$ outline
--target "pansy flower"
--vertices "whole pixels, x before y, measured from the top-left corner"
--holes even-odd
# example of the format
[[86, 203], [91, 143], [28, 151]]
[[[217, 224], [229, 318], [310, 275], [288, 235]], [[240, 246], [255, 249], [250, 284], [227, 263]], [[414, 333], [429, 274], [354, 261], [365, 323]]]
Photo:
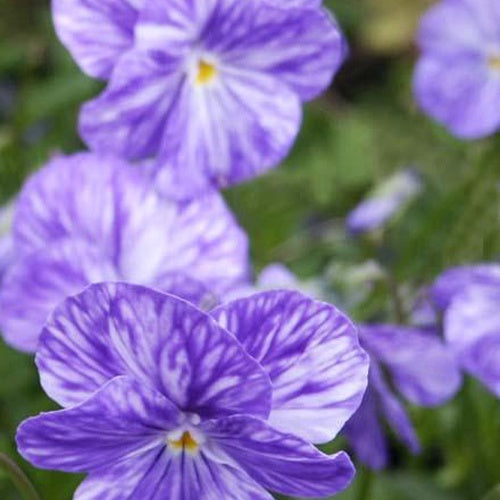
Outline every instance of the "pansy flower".
[[317, 5], [286, 4], [273, 0], [206, 0], [202, 2], [179, 0], [146, 0], [140, 10], [135, 28], [133, 45], [118, 58], [109, 78], [108, 86], [101, 95], [83, 107], [80, 119], [80, 133], [92, 150], [111, 152], [131, 160], [153, 159], [157, 183], [172, 196], [191, 197], [213, 185], [222, 187], [249, 179], [277, 165], [288, 154], [300, 127], [302, 102], [311, 100], [327, 88], [346, 54], [345, 43], [336, 23], [326, 9]]
[[498, 0], [443, 0], [428, 11], [422, 19], [418, 40], [423, 55], [417, 65], [414, 80], [415, 93], [418, 102], [425, 112], [443, 124], [456, 136], [467, 139], [479, 138], [497, 132], [500, 127], [500, 7]]
[[78, 292], [91, 283], [113, 280], [143, 284], [174, 293], [199, 304], [212, 294], [221, 294], [247, 280], [248, 256], [247, 239], [218, 193], [209, 193], [192, 202], [174, 202], [160, 196], [141, 171], [113, 157], [83, 153], [68, 157], [57, 157], [30, 179], [20, 194], [15, 213], [12, 232], [16, 263], [7, 271], [0, 290], [0, 322], [4, 336], [8, 343], [22, 350], [31, 351], [35, 349], [40, 330], [53, 308], [67, 296]]
[[398, 325], [381, 324], [360, 326], [360, 343], [370, 356], [370, 367], [369, 384], [362, 403], [355, 415], [347, 424], [344, 431], [359, 460], [375, 470], [387, 466], [389, 458], [384, 428], [381, 419], [385, 420], [389, 426], [407, 447], [415, 454], [420, 448], [419, 441], [409, 417], [400, 397], [418, 406], [431, 407], [443, 404], [455, 394], [461, 385], [460, 372], [452, 354], [434, 331]]
[[443, 321], [445, 338], [462, 366], [466, 371], [478, 379], [498, 397], [500, 396], [500, 264], [493, 263], [459, 267], [451, 269], [443, 273], [435, 282], [431, 290], [431, 295], [435, 303], [444, 313]]
[[267, 490], [295, 496], [328, 496], [348, 487], [355, 469], [344, 451], [328, 457], [310, 443], [331, 440], [356, 408], [366, 387], [367, 357], [358, 344], [356, 332], [349, 320], [333, 307], [287, 291], [262, 293], [221, 306], [211, 316], [179, 298], [131, 284], [94, 284], [75, 297], [69, 298], [58, 307], [43, 330], [36, 359], [44, 390], [67, 409], [41, 414], [22, 423], [16, 436], [20, 452], [37, 467], [89, 474], [75, 494], [75, 499], [178, 498], [197, 500], [230, 499], [272, 499]]

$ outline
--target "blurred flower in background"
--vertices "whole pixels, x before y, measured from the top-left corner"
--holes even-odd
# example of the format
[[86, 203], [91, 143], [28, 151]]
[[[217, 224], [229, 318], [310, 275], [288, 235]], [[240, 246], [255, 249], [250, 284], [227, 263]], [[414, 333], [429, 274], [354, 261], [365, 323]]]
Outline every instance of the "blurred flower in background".
[[483, 137], [494, 133], [500, 129], [500, 7], [498, 0], [442, 0], [428, 11], [423, 18], [418, 36], [418, 43], [423, 54], [417, 65], [414, 80], [415, 93], [417, 100], [424, 111], [448, 127], [451, 132], [461, 138], [472, 139]]
[[14, 261], [15, 255], [13, 241], [11, 231], [12, 221], [14, 209], [14, 201], [0, 208], [0, 284], [6, 271]]

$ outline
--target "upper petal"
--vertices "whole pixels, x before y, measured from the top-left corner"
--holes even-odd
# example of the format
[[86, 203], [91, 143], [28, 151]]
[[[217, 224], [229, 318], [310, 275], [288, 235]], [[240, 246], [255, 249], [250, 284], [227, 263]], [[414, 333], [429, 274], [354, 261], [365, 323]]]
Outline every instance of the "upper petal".
[[90, 283], [116, 279], [116, 269], [98, 249], [80, 240], [65, 239], [20, 258], [7, 272], [0, 288], [0, 322], [3, 336], [7, 343], [22, 351], [35, 352], [41, 330], [54, 308], [67, 297], [80, 292]]
[[452, 353], [433, 331], [395, 325], [379, 324], [381, 325], [365, 325], [360, 328], [360, 338], [365, 349], [377, 360], [385, 365], [390, 371], [395, 386], [407, 399], [416, 404], [430, 406], [442, 404], [453, 396], [461, 386], [461, 376], [455, 359]]
[[52, 5], [53, 18], [57, 34], [83, 70], [91, 76], [107, 79], [119, 57], [132, 46], [134, 37], [134, 28], [144, 0], [53, 0]]
[[115, 377], [83, 403], [68, 409], [46, 413], [27, 419], [19, 426], [16, 438], [19, 451], [25, 458], [38, 467], [73, 472], [89, 472], [121, 460], [133, 458], [139, 462], [150, 452], [165, 446], [165, 434], [176, 426], [180, 420], [179, 410], [160, 393], [128, 377]]
[[466, 287], [476, 285], [485, 285], [500, 286], [500, 264], [492, 263], [483, 263], [474, 265], [464, 266], [453, 268], [446, 271], [439, 276], [434, 283], [430, 291], [432, 298], [439, 308], [446, 309], [454, 298], [463, 292]]
[[465, 369], [484, 383], [495, 394], [500, 398], [500, 286], [477, 285], [468, 287], [453, 300], [444, 317], [444, 328], [446, 339]]
[[273, 386], [273, 407], [269, 418], [272, 424], [283, 431], [292, 432], [313, 442], [325, 442], [332, 439], [360, 404], [367, 383], [368, 361], [367, 355], [359, 346], [356, 330], [347, 317], [331, 305], [314, 300], [297, 292], [287, 291], [270, 291], [256, 294], [221, 306], [212, 313], [219, 323], [235, 335], [249, 353], [260, 363], [270, 376]]
[[91, 286], [77, 296], [68, 299], [56, 309], [42, 333], [36, 359], [43, 387], [51, 397], [64, 405], [71, 405], [87, 397], [109, 379], [119, 374], [127, 374], [160, 391], [183, 410], [199, 413], [205, 416], [249, 413], [266, 417], [269, 411], [271, 392], [269, 380], [258, 364], [239, 345], [230, 334], [221, 328], [206, 314], [180, 299], [145, 288], [126, 284], [102, 284]]
[[354, 468], [348, 456], [342, 452], [331, 456], [325, 455], [308, 442], [291, 434], [287, 434], [275, 429], [262, 420], [246, 416], [233, 416], [204, 424], [204, 431], [215, 441], [216, 445], [230, 456], [256, 481], [266, 488], [285, 495], [301, 496], [327, 496], [336, 494], [346, 488], [350, 483], [354, 475]]

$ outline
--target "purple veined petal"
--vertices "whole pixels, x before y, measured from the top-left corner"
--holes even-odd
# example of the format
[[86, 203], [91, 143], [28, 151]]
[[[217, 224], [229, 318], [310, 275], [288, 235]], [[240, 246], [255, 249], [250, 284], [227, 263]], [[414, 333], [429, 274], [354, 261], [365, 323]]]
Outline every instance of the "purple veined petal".
[[116, 279], [116, 273], [112, 264], [95, 248], [81, 241], [66, 239], [19, 259], [9, 269], [0, 289], [0, 323], [5, 341], [17, 349], [29, 352], [35, 352], [41, 330], [54, 308], [67, 297], [80, 292], [90, 283]]
[[500, 397], [500, 286], [476, 285], [468, 287], [454, 299], [444, 315], [444, 328], [446, 339], [462, 365], [469, 373], [476, 377], [498, 397]]
[[431, 288], [430, 293], [433, 300], [440, 309], [445, 310], [456, 296], [462, 293], [466, 287], [478, 285], [496, 286], [500, 287], [500, 264], [496, 263], [483, 263], [478, 264], [453, 268], [446, 271], [437, 278]]
[[256, 359], [270, 376], [273, 387], [273, 402], [269, 422], [281, 431], [294, 433], [303, 438], [316, 443], [326, 442], [332, 439], [359, 406], [367, 384], [368, 356], [359, 346], [357, 332], [348, 318], [333, 306], [311, 299], [297, 292], [285, 291], [271, 291], [256, 294], [221, 306], [212, 312], [217, 321], [235, 335], [250, 355]]
[[93, 473], [81, 484], [74, 496], [75, 500], [117, 500], [143, 498], [154, 500], [174, 499], [193, 500], [212, 500], [216, 498], [232, 500], [272, 500], [271, 496], [242, 470], [226, 463], [213, 462], [202, 454], [196, 457], [185, 454], [180, 460], [178, 456], [172, 460], [168, 453], [164, 450], [155, 454], [151, 453], [140, 460], [130, 460], [122, 462]]
[[120, 56], [132, 46], [134, 38], [134, 28], [138, 18], [139, 12], [143, 5], [143, 0], [52, 0], [52, 11], [56, 31], [59, 37], [83, 70], [92, 77], [107, 79]]
[[425, 406], [433, 406], [442, 404], [455, 395], [461, 384], [461, 375], [455, 358], [450, 350], [437, 336], [437, 332], [398, 325], [379, 324], [381, 325], [365, 325], [360, 328], [360, 337], [363, 347], [379, 362], [384, 364], [390, 372], [396, 388], [402, 394], [412, 403]]
[[158, 188], [172, 197], [188, 198], [203, 192], [212, 186], [225, 187], [245, 181], [262, 174], [278, 165], [288, 154], [299, 131], [302, 115], [301, 105], [298, 96], [276, 78], [259, 72], [243, 71], [236, 73], [222, 70], [220, 76], [211, 84], [201, 88], [185, 85], [174, 106], [165, 125], [158, 163], [156, 168]]
[[202, 414], [207, 418], [235, 413], [248, 413], [266, 418], [270, 410], [271, 387], [268, 378], [259, 365], [241, 347], [230, 334], [218, 326], [212, 318], [181, 299], [139, 286], [107, 283], [91, 286], [77, 296], [68, 299], [57, 308], [42, 333], [36, 358], [42, 385], [49, 396], [65, 407], [80, 402], [111, 378], [118, 375], [130, 375], [145, 384], [153, 386], [183, 410]]
[[358, 460], [372, 469], [379, 470], [387, 466], [388, 460], [388, 454], [387, 443], [384, 431], [380, 423], [377, 404], [377, 396], [369, 385], [364, 397], [362, 403], [352, 418], [346, 424], [342, 432], [347, 438]]
[[[221, 294], [248, 279], [248, 244], [246, 236], [239, 226], [221, 196], [215, 192], [211, 192], [190, 202], [178, 203], [160, 196], [143, 172], [110, 156], [86, 153], [57, 158], [31, 178], [23, 189], [17, 206], [14, 227], [16, 249], [24, 256], [63, 238], [85, 239], [111, 261], [116, 269], [117, 279], [129, 282], [159, 287], [164, 291], [178, 293], [180, 288], [170, 289], [168, 276], [183, 275], [191, 282], [200, 281], [200, 286]], [[195, 299], [191, 294], [185, 298]]]
[[496, 105], [500, 100], [500, 78], [490, 71], [486, 61], [473, 55], [438, 57], [433, 54], [423, 56], [417, 64], [414, 79], [414, 90], [417, 101], [423, 110], [437, 121], [443, 124], [456, 136], [465, 139], [476, 139], [494, 133], [500, 126], [500, 108]]
[[319, 8], [318, 2], [260, 1], [243, 3], [237, 0], [211, 0], [201, 8], [193, 3], [188, 6], [181, 0], [171, 0], [167, 10], [160, 0], [149, 0], [142, 11], [137, 28], [138, 45], [141, 49], [154, 50], [165, 50], [177, 39], [182, 38], [183, 34], [178, 32], [181, 24], [185, 33], [197, 33], [203, 53], [216, 54], [221, 72], [263, 72], [276, 78], [285, 83], [304, 100], [309, 100], [317, 96], [328, 87], [347, 53], [346, 43], [335, 20], [325, 9]]
[[325, 455], [308, 442], [296, 436], [278, 431], [262, 420], [246, 416], [234, 416], [207, 422], [203, 426], [204, 431], [216, 442], [217, 446], [231, 457], [256, 481], [268, 489], [283, 494], [297, 496], [324, 496], [333, 495], [345, 489], [350, 483], [354, 475], [354, 468], [348, 456], [342, 452], [331, 456]]
[[380, 412], [384, 416], [395, 433], [402, 440], [412, 453], [417, 453], [421, 450], [419, 441], [409, 417], [403, 405], [393, 393], [384, 379], [381, 369], [376, 362], [372, 359], [370, 370], [369, 384], [373, 389], [378, 400], [378, 407]]
[[181, 418], [178, 408], [158, 392], [128, 377], [117, 377], [111, 380], [84, 402], [71, 408], [42, 414], [24, 421], [18, 429], [16, 438], [18, 449], [23, 456], [33, 464], [40, 468], [55, 469], [71, 472], [90, 472], [122, 460], [133, 459], [139, 461], [144, 459], [149, 453], [157, 453], [166, 447], [165, 434], [176, 427]]
[[107, 87], [100, 96], [83, 105], [80, 113], [79, 126], [80, 136], [93, 151], [109, 152], [128, 159], [146, 159], [157, 154], [163, 139], [166, 123], [169, 119], [174, 103], [178, 99], [185, 77], [181, 70], [181, 60], [179, 56], [170, 56], [165, 53], [159, 55], [133, 50], [124, 55], [116, 65]]

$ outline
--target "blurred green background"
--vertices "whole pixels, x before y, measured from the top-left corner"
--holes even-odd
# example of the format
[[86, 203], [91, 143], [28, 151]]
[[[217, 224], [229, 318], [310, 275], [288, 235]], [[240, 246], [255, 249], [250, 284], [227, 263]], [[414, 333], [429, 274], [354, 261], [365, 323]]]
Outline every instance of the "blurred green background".
[[[500, 141], [498, 137], [470, 143], [459, 142], [417, 110], [411, 94], [411, 73], [417, 53], [413, 41], [418, 18], [431, 2], [424, 0], [328, 0], [349, 39], [351, 54], [333, 86], [323, 98], [307, 106], [303, 129], [294, 151], [284, 166], [257, 180], [227, 191], [227, 198], [250, 237], [256, 271], [272, 261], [283, 261], [304, 280], [318, 276], [336, 291], [336, 299], [360, 321], [395, 320], [391, 300], [391, 288], [386, 282], [364, 283], [358, 272], [367, 262], [378, 261], [392, 277], [403, 299], [414, 295], [419, 288], [451, 264], [500, 259]], [[0, 203], [5, 203], [16, 194], [28, 173], [42, 165], [56, 151], [72, 152], [82, 148], [75, 129], [78, 105], [98, 92], [102, 84], [83, 76], [54, 35], [47, 0], [0, 0]], [[481, 500], [500, 480], [500, 409], [497, 401], [476, 382], [469, 379], [453, 402], [435, 410], [409, 408], [423, 444], [423, 454], [413, 458], [395, 440], [391, 443], [393, 457], [390, 469], [374, 476], [361, 468], [353, 487], [338, 499], [409, 500]], [[35, 470], [17, 455], [13, 439], [17, 424], [27, 416], [56, 407], [41, 392], [32, 359], [1, 345], [0, 350], [0, 451], [7, 453], [26, 471], [44, 500], [69, 499], [80, 478], [59, 473]], [[425, 192], [381, 234], [361, 240], [350, 239], [344, 231], [344, 217], [370, 189], [394, 171], [411, 164], [423, 175]], [[20, 498], [5, 474], [0, 469], [0, 500]], [[345, 445], [342, 439], [335, 441], [334, 450]], [[500, 497], [498, 490], [488, 500]]]

